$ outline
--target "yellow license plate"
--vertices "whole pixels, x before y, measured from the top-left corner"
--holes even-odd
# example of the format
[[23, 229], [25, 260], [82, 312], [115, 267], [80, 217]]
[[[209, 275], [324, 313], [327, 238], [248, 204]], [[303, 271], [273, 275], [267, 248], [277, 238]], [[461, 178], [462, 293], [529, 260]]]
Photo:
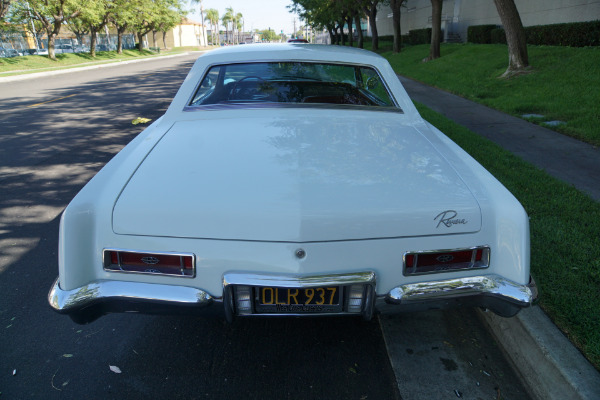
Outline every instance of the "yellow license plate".
[[274, 313], [319, 313], [340, 312], [342, 308], [341, 299], [342, 299], [341, 288], [337, 286], [332, 287], [298, 288], [258, 287], [255, 291], [255, 304], [257, 312]]

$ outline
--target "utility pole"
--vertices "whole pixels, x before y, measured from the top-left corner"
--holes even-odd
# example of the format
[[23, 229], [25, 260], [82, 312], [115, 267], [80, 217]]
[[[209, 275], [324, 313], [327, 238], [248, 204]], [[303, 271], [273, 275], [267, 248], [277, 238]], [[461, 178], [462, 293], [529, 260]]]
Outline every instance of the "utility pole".
[[293, 33], [293, 38], [297, 38], [296, 31], [296, 18], [294, 18], [293, 21], [294, 28]]

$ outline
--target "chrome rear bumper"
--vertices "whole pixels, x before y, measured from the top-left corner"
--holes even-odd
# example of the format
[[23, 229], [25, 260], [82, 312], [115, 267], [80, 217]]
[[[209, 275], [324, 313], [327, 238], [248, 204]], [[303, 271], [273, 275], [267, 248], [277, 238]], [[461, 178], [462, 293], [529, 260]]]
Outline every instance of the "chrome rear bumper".
[[[537, 298], [537, 288], [532, 278], [528, 285], [520, 285], [496, 275], [490, 275], [402, 285], [395, 288], [385, 295], [374, 295], [375, 275], [370, 272], [356, 274], [301, 277], [288, 277], [284, 280], [264, 275], [248, 275], [228, 274], [224, 280], [224, 298], [214, 297], [199, 289], [190, 287], [119, 281], [97, 281], [72, 290], [61, 290], [58, 278], [54, 283], [48, 295], [49, 304], [57, 312], [70, 315], [76, 323], [88, 323], [108, 313], [117, 312], [136, 312], [154, 314], [212, 314], [223, 315], [229, 320], [237, 315], [231, 294], [231, 288], [236, 285], [281, 285], [285, 287], [301, 287], [337, 284], [363, 283], [368, 286], [360, 315], [369, 320], [374, 312], [392, 313], [465, 306], [475, 306], [487, 308], [499, 315], [507, 317], [515, 315], [520, 309], [531, 305]], [[299, 314], [304, 316], [313, 314]]]
[[431, 309], [440, 309], [461, 306], [475, 306], [487, 308], [501, 316], [508, 317], [515, 315], [522, 308], [529, 307], [538, 297], [537, 285], [531, 276], [528, 285], [521, 285], [497, 275], [488, 275], [427, 282], [402, 285], [393, 289], [383, 298], [378, 299], [376, 306], [381, 312], [408, 311], [419, 311]]
[[53, 309], [60, 313], [67, 314], [76, 322], [82, 324], [91, 322], [108, 313], [121, 312], [134, 312], [153, 314], [202, 314], [215, 303], [215, 299], [207, 293], [199, 289], [190, 287], [119, 281], [96, 281], [84, 286], [71, 290], [61, 290], [58, 277], [48, 293], [48, 302]]

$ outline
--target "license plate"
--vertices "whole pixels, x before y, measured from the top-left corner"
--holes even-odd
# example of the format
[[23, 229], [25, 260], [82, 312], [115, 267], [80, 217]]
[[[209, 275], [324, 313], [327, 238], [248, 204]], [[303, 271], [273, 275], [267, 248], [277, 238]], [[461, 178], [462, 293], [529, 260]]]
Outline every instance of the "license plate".
[[342, 312], [342, 288], [337, 286], [330, 287], [300, 288], [256, 287], [254, 295], [256, 312], [261, 313], [332, 313]]

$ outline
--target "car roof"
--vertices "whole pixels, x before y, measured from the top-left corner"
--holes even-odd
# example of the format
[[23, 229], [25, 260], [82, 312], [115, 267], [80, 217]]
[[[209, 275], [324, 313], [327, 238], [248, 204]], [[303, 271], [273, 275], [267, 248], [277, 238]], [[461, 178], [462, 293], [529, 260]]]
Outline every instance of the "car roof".
[[314, 44], [282, 43], [280, 44], [253, 44], [249, 46], [228, 46], [209, 51], [199, 58], [199, 62], [210, 64], [234, 62], [273, 61], [285, 60], [339, 62], [343, 62], [372, 65], [378, 65], [386, 59], [372, 52], [366, 50], [344, 46], [338, 46]]

